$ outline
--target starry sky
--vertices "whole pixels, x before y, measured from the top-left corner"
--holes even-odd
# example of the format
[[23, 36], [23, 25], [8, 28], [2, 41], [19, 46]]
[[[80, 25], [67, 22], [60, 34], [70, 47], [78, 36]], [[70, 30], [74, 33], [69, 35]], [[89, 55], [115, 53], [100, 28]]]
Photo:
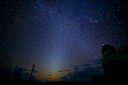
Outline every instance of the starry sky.
[[76, 73], [79, 74], [79, 71], [84, 73], [86, 71], [90, 71], [85, 68], [91, 68], [91, 71], [96, 67], [97, 72], [102, 73], [102, 71], [97, 71], [101, 68], [100, 60], [102, 56], [101, 49], [104, 44], [109, 44], [120, 50], [127, 46], [128, 38], [128, 32], [127, 28], [128, 14], [125, 1], [117, 0], [1, 0], [0, 3], [0, 47], [1, 61], [1, 65], [5, 65], [9, 66], [9, 68], [17, 66], [24, 68], [31, 69], [33, 63], [37, 66], [35, 68], [38, 73], [34, 73], [37, 79], [42, 80], [48, 80], [52, 81], [64, 79], [67, 76], [72, 73], [72, 74]]

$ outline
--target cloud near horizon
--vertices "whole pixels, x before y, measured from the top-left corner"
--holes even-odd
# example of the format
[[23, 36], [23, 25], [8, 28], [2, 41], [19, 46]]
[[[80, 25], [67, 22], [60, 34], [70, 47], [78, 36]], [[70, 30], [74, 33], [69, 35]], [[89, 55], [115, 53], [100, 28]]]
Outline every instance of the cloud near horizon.
[[57, 71], [60, 72], [67, 72], [71, 70], [59, 70], [61, 71]]
[[86, 83], [90, 83], [91, 81], [91, 77], [97, 75], [104, 74], [103, 69], [100, 63], [99, 66], [97, 66], [94, 64], [84, 64], [84, 66], [83, 64], [84, 68], [80, 70], [80, 66], [71, 65], [74, 67], [74, 72], [73, 73], [69, 73], [68, 75], [61, 77], [62, 80], [67, 81], [74, 81]]

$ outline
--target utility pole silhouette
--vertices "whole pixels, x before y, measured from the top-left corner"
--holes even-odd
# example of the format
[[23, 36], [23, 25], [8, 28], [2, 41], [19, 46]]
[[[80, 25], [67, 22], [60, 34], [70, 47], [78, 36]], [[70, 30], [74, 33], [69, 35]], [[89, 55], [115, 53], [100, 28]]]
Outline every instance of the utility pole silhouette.
[[35, 65], [34, 63], [31, 71], [30, 80], [31, 80], [33, 72], [34, 72]]

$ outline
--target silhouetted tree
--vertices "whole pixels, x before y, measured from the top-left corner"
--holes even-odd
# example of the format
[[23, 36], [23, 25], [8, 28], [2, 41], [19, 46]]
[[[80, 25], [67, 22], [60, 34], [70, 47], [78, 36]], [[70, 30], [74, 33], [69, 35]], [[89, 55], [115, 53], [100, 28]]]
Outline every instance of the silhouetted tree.
[[104, 45], [102, 49], [103, 59], [102, 57], [102, 62], [106, 75], [113, 80], [127, 80], [127, 78], [123, 78], [128, 76], [128, 66], [127, 68], [128, 64], [128, 56], [122, 53], [116, 51], [116, 49], [112, 46], [108, 45]]
[[21, 68], [16, 67], [14, 70], [14, 77], [20, 79], [22, 79], [23, 71], [23, 69]]

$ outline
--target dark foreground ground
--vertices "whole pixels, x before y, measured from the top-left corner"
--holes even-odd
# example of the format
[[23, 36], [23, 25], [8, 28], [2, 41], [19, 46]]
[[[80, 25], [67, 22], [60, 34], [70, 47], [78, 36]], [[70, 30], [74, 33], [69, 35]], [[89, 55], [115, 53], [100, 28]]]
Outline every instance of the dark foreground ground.
[[4, 79], [0, 79], [0, 85], [90, 85], [88, 84], [75, 82], [63, 82], [65, 81], [51, 82], [45, 83], [39, 82], [35, 82], [23, 80], [20, 80], [11, 78], [8, 78]]
[[110, 76], [102, 75], [98, 75], [100, 76], [96, 76], [92, 77], [92, 83], [90, 84], [81, 83], [77, 82], [63, 82], [65, 81], [51, 82], [46, 83], [38, 82], [34, 82], [25, 80], [21, 80], [7, 77], [5, 78], [1, 78], [0, 76], [0, 85], [128, 85], [128, 77], [127, 76], [123, 77], [125, 76], [121, 77], [117, 77], [111, 78]]

